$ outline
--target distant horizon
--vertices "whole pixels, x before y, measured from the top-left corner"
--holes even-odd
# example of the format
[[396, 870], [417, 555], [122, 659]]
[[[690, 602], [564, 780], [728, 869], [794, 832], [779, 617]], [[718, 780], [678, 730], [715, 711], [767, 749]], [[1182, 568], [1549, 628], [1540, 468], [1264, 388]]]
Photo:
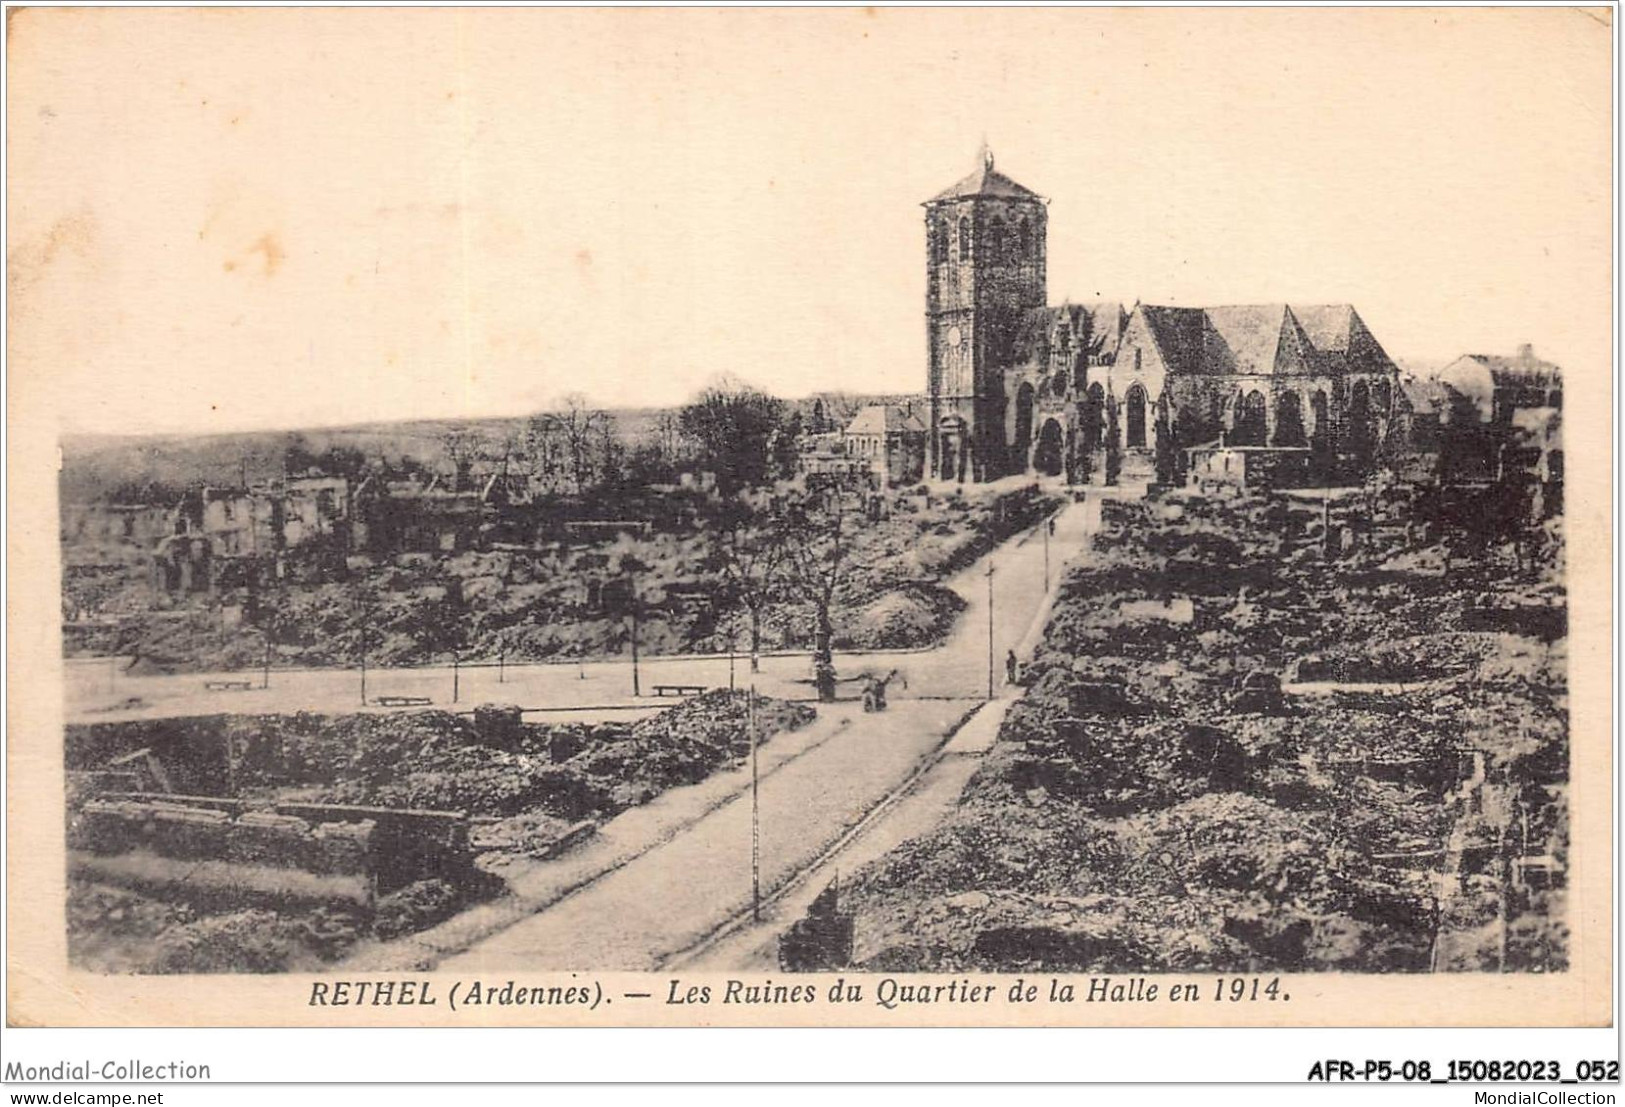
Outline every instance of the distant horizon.
[[[391, 419], [354, 420], [341, 423], [229, 428], [204, 432], [181, 430], [161, 430], [130, 432], [64, 431], [59, 440], [63, 444], [95, 440], [115, 441], [125, 439], [192, 439], [225, 438], [243, 435], [293, 435], [308, 432], [325, 433], [406, 427], [415, 424], [439, 424], [526, 421], [556, 409], [545, 406], [525, 412], [447, 416], [430, 414]], [[797, 396], [785, 396], [770, 392], [766, 393], [786, 403], [807, 403], [825, 396], [841, 395], [861, 399], [881, 399], [893, 397], [926, 397], [926, 391], [911, 392], [897, 391], [862, 392], [845, 389], [825, 389]], [[591, 408], [612, 415], [638, 414], [674, 411], [693, 401], [694, 397], [674, 404], [617, 405], [600, 402], [589, 394], [582, 393]]]
[[[244, 435], [292, 435], [308, 432], [327, 433], [401, 427], [419, 423], [462, 423], [524, 421], [547, 413], [551, 408], [545, 406], [522, 412], [458, 415], [423, 414], [391, 419], [368, 419], [331, 423], [310, 423], [297, 425], [228, 427], [205, 432], [180, 429], [158, 429], [143, 431], [64, 431], [58, 440], [63, 444], [96, 441], [223, 438]], [[890, 390], [867, 392], [848, 389], [823, 389], [799, 395], [788, 396], [762, 389], [777, 399], [791, 403], [809, 402], [826, 395], [840, 395], [871, 399], [902, 396], [927, 398], [927, 391], [924, 387], [918, 390]], [[1450, 358], [1424, 359], [1407, 358], [1389, 353], [1402, 375], [1415, 375], [1439, 369], [1460, 357], [1485, 355], [1491, 351], [1466, 351]], [[693, 401], [694, 397], [673, 404], [618, 405], [602, 402], [588, 393], [581, 393], [593, 408], [611, 414], [674, 411]], [[1535, 354], [1540, 355], [1540, 344], [1533, 343]], [[760, 388], [747, 380], [741, 383]], [[1518, 351], [1504, 351], [1509, 356]]]

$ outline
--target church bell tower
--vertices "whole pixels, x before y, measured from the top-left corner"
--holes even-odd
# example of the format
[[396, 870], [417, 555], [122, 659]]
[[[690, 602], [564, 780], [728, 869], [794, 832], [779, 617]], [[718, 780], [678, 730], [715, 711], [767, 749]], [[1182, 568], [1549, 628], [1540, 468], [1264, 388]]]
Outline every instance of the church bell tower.
[[977, 171], [924, 203], [927, 244], [928, 391], [931, 426], [929, 457], [931, 476], [942, 481], [987, 481], [1003, 475], [1006, 466], [1004, 369], [1016, 358], [1015, 339], [1028, 313], [1046, 305], [1046, 200], [995, 170], [992, 152], [984, 147]]

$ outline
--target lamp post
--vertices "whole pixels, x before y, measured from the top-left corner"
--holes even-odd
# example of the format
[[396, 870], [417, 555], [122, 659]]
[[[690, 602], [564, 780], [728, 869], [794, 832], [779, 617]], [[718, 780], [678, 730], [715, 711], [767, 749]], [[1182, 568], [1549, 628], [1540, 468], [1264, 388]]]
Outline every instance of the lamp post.
[[1322, 561], [1328, 560], [1330, 556], [1331, 541], [1330, 534], [1329, 493], [1329, 484], [1323, 484], [1322, 491], [1322, 525], [1323, 529], [1322, 542]]
[[[366, 644], [366, 628], [364, 619], [359, 629], [360, 639], [360, 704], [365, 707], [367, 701], [366, 690], [367, 665]], [[366, 611], [363, 607], [363, 617]]]
[[1054, 530], [1054, 517], [1050, 516], [1044, 523], [1044, 591], [1048, 593], [1050, 577], [1050, 558], [1049, 539]]
[[626, 576], [627, 597], [631, 608], [631, 650], [632, 672], [632, 695], [636, 698], [640, 696], [639, 649], [640, 609], [637, 582], [637, 573], [647, 567], [634, 557], [625, 557], [622, 561], [622, 569]]
[[990, 560], [986, 572], [988, 595], [988, 655], [987, 678], [987, 699], [991, 700], [994, 695], [995, 663], [994, 634], [994, 607], [993, 586], [994, 566]]
[[632, 615], [631, 651], [632, 671], [632, 693], [635, 699], [640, 696], [639, 659], [638, 647], [639, 625], [639, 614], [635, 582], [635, 577], [631, 595]]
[[755, 686], [753, 682], [749, 688], [747, 708], [747, 725], [750, 747], [751, 787], [751, 838], [752, 916], [753, 922], [760, 922], [761, 893], [760, 886], [759, 782], [756, 727], [754, 714]]

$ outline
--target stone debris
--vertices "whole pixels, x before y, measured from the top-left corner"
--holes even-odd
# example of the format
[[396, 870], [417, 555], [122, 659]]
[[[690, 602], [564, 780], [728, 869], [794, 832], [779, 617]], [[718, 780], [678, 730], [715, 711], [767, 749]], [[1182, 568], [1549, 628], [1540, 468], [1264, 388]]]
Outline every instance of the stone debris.
[[[855, 873], [842, 896], [858, 934], [849, 968], [885, 971], [1125, 972], [1561, 970], [1567, 966], [1566, 902], [1568, 726], [1560, 531], [1552, 529], [1541, 560], [1507, 547], [1465, 552], [1413, 491], [1373, 497], [1354, 491], [1305, 506], [1289, 494], [1241, 495], [1220, 501], [1180, 492], [1140, 501], [1103, 501], [1103, 528], [1090, 560], [1069, 570], [1018, 699], [950, 821]], [[1190, 603], [1189, 622], [1157, 617]], [[987, 897], [976, 911], [958, 909], [972, 894]], [[1323, 511], [1340, 541], [1328, 543]]]

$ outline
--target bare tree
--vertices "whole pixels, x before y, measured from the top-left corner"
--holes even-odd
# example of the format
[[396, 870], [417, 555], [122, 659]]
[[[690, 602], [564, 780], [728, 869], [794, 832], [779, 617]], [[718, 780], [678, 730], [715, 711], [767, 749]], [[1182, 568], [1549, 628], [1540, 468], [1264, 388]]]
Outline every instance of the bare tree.
[[523, 432], [516, 428], [504, 431], [500, 444], [500, 457], [498, 461], [498, 470], [505, 479], [510, 473], [519, 469], [521, 460], [525, 457], [527, 445]]
[[531, 419], [529, 435], [534, 461], [539, 467], [538, 476], [550, 481], [562, 475], [569, 479], [576, 493], [584, 492], [592, 483], [595, 475], [595, 455], [601, 452], [606, 436], [614, 434], [608, 414], [593, 407], [585, 395], [573, 393], [561, 398], [552, 410]]
[[592, 463], [598, 483], [618, 484], [624, 472], [624, 448], [614, 416], [606, 412], [599, 412], [595, 430], [594, 456]]
[[530, 419], [526, 428], [525, 447], [528, 458], [530, 475], [536, 488], [543, 491], [558, 491], [566, 479], [565, 452], [562, 435], [549, 416], [539, 415]]
[[441, 437], [442, 449], [455, 475], [456, 487], [460, 488], [469, 473], [472, 463], [477, 459], [481, 443], [478, 434], [467, 428], [452, 428], [443, 433]]
[[654, 437], [660, 461], [673, 466], [679, 458], [680, 420], [678, 413], [669, 409], [661, 411], [656, 420]]
[[835, 671], [833, 663], [833, 626], [831, 614], [835, 592], [844, 577], [850, 551], [851, 529], [844, 498], [837, 490], [822, 493], [810, 493], [787, 508], [784, 519], [784, 538], [788, 581], [811, 607], [815, 621], [814, 646], [814, 682], [820, 702], [832, 702], [835, 697]]
[[717, 544], [717, 556], [730, 591], [749, 616], [751, 672], [759, 672], [762, 613], [782, 582], [789, 555], [789, 543], [782, 521], [749, 511], [742, 507], [720, 525]]

